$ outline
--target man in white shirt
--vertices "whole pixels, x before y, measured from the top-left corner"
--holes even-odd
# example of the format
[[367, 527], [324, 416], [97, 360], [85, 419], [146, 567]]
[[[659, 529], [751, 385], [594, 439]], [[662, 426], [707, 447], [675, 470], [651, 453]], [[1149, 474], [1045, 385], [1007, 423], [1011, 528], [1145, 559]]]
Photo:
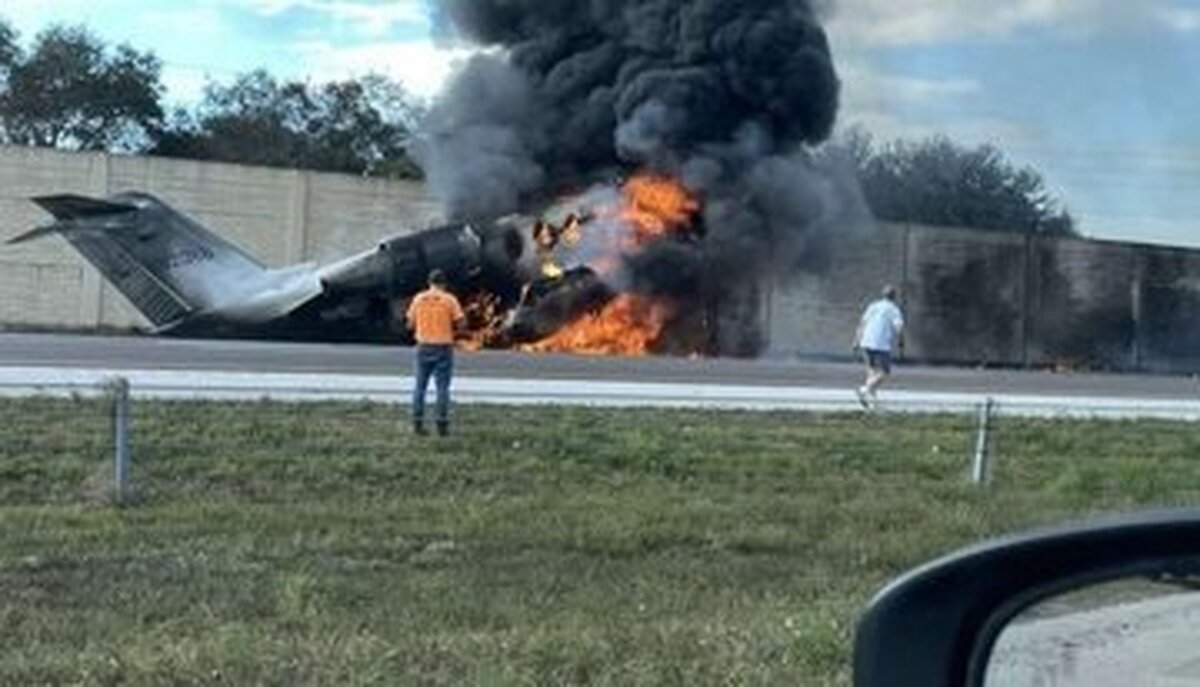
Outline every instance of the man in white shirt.
[[854, 339], [854, 349], [861, 351], [867, 367], [866, 378], [863, 385], [855, 389], [859, 402], [867, 409], [874, 407], [878, 387], [883, 383], [890, 373], [893, 352], [900, 343], [904, 325], [903, 315], [897, 303], [898, 293], [894, 286], [888, 285], [883, 288], [881, 298], [871, 303], [863, 313]]

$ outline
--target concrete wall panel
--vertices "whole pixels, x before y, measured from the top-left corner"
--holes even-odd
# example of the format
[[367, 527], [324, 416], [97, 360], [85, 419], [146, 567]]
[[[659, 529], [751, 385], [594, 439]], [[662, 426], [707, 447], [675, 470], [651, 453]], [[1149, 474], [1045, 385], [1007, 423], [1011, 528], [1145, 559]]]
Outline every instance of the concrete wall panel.
[[1137, 366], [1155, 370], [1168, 370], [1181, 367], [1194, 370], [1200, 369], [1200, 263], [1200, 251], [1152, 247], [1148, 247], [1138, 253], [1134, 268], [1133, 302], [1136, 337], [1133, 356]]
[[1124, 244], [1076, 240], [1043, 240], [1034, 242], [1030, 255], [1029, 277], [1030, 293], [1028, 320], [1030, 329], [1029, 356], [1032, 364], [1047, 366], [1122, 368], [1133, 365], [1133, 323], [1132, 298], [1135, 258], [1141, 248]]
[[139, 191], [150, 193], [219, 234], [239, 245], [264, 263], [273, 266], [286, 265], [291, 193], [300, 176], [300, 172], [229, 164], [203, 163], [148, 157], [114, 157], [110, 175], [110, 192]]
[[0, 267], [0, 322], [24, 326], [55, 328], [79, 326], [83, 318], [82, 308], [83, 268], [75, 265], [2, 263]]
[[423, 184], [364, 179], [341, 175], [313, 174], [308, 177], [307, 201], [304, 211], [305, 221], [303, 251], [305, 259], [323, 263], [346, 256], [347, 252], [355, 252], [372, 248], [383, 238], [427, 227], [434, 223], [438, 216], [438, 207], [425, 193]]
[[860, 227], [852, 227], [822, 245], [816, 258], [773, 286], [767, 317], [770, 334], [767, 349], [771, 355], [792, 355], [843, 356], [848, 354], [862, 308], [877, 296], [884, 283], [900, 284], [904, 278], [905, 236], [908, 228], [903, 225], [872, 224]]
[[1023, 356], [1023, 314], [1025, 241], [1022, 235], [976, 230], [922, 227], [913, 229], [909, 234], [904, 302], [908, 324], [906, 354], [921, 359], [935, 361], [971, 360], [992, 364], [1012, 365], [1021, 363]]

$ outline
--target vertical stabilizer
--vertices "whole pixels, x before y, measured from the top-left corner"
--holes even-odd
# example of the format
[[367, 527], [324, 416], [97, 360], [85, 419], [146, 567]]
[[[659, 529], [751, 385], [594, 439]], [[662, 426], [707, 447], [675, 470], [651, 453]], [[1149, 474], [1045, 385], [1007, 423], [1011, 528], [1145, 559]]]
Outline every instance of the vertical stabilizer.
[[33, 200], [53, 215], [57, 221], [12, 239], [10, 243], [25, 241], [50, 233], [60, 233], [159, 330], [169, 328], [193, 314], [217, 309], [248, 284], [261, 280], [266, 271], [262, 265], [234, 245], [210, 232], [194, 221], [147, 194], [127, 193], [103, 200], [72, 195], [40, 196]]

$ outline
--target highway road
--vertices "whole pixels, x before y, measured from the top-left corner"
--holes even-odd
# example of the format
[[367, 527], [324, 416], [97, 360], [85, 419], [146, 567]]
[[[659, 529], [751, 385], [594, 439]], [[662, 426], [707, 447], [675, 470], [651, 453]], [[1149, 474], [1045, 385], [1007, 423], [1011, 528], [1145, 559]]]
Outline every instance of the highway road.
[[[0, 333], [0, 384], [16, 385], [52, 381], [93, 379], [98, 375], [119, 373], [142, 385], [181, 390], [198, 387], [244, 390], [248, 394], [266, 389], [324, 392], [327, 397], [364, 396], [399, 400], [410, 368], [410, 352], [402, 347], [209, 340], [186, 340], [146, 336], [100, 336]], [[673, 358], [612, 358], [485, 351], [460, 353], [455, 367], [459, 400], [487, 402], [604, 402], [610, 404], [693, 405], [836, 410], [856, 407], [851, 389], [861, 381], [861, 367], [852, 361], [691, 359]], [[917, 411], [971, 407], [989, 397], [1007, 407], [1032, 409], [1029, 415], [1107, 409], [1111, 414], [1130, 417], [1142, 415], [1194, 419], [1200, 417], [1200, 381], [1193, 377], [952, 368], [901, 364], [882, 396], [884, 406]]]
[[[170, 370], [359, 375], [395, 375], [408, 373], [410, 353], [401, 347], [336, 344], [313, 344], [131, 337], [0, 333], [0, 367], [42, 367]], [[655, 358], [610, 358], [560, 355], [537, 355], [500, 351], [460, 353], [455, 371], [460, 377], [714, 384], [849, 388], [860, 381], [861, 369], [854, 362], [822, 362], [773, 359], [748, 360]], [[1000, 394], [1009, 393], [1064, 396], [1093, 396], [1200, 400], [1200, 381], [1195, 377], [948, 368], [900, 364], [889, 387], [899, 390]]]

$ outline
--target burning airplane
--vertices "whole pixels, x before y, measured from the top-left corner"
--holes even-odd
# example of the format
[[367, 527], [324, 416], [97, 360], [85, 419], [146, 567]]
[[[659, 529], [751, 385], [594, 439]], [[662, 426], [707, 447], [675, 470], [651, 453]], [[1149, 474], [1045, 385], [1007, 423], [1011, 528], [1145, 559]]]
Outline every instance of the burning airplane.
[[[683, 227], [696, 206], [681, 188], [662, 180], [638, 177], [630, 180], [616, 193], [599, 192], [562, 200], [543, 217], [511, 216], [484, 223], [453, 223], [385, 240], [367, 251], [321, 267], [311, 263], [273, 269], [151, 195], [125, 192], [104, 200], [72, 195], [44, 196], [33, 200], [55, 217], [53, 221], [8, 241], [18, 243], [53, 234], [61, 235], [143, 314], [157, 333], [187, 336], [222, 336], [324, 340], [394, 340], [404, 334], [393, 316], [411, 296], [424, 287], [430, 270], [441, 269], [466, 301], [469, 318], [468, 344], [477, 347], [521, 347], [527, 350], [572, 350], [601, 353], [647, 353], [662, 327], [661, 306], [641, 305], [615, 288], [623, 261], [652, 239], [675, 227]], [[595, 323], [608, 321], [616, 311], [622, 324], [601, 335]]]

